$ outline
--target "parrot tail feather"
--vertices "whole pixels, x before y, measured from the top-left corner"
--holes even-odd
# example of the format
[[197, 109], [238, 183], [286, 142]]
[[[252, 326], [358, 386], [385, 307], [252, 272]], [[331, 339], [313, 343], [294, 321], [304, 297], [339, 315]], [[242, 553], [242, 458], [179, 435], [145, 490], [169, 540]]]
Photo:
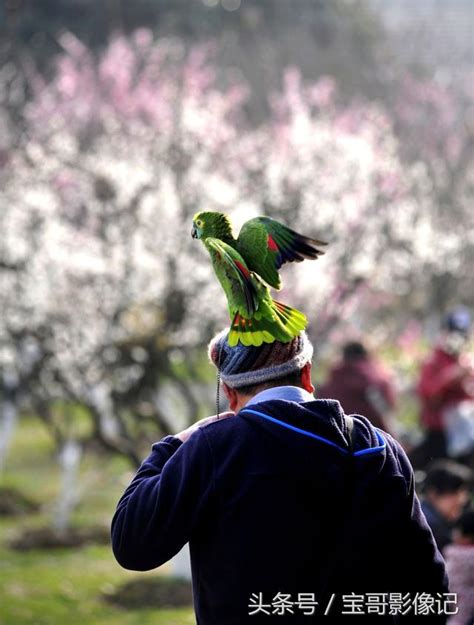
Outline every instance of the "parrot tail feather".
[[271, 343], [278, 341], [285, 343], [289, 342], [299, 334], [307, 326], [307, 319], [305, 315], [296, 309], [290, 307], [275, 300], [272, 300], [272, 309], [274, 314], [273, 318], [263, 318], [257, 319], [253, 317], [249, 319], [245, 318], [237, 311], [232, 322], [228, 338], [229, 345], [232, 347], [237, 345], [239, 341], [245, 346], [259, 346], [265, 343]]
[[283, 325], [287, 333], [290, 333], [291, 337], [289, 340], [291, 340], [307, 327], [307, 319], [305, 315], [298, 310], [275, 300], [272, 301], [273, 308], [278, 318]]

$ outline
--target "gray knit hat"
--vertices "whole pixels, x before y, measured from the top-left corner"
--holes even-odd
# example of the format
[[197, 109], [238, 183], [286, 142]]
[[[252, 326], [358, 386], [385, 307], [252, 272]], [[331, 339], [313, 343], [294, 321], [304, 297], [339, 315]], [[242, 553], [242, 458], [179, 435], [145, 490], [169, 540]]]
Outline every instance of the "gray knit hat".
[[265, 343], [258, 347], [254, 346], [245, 346], [239, 343], [234, 347], [228, 346], [228, 330], [224, 330], [214, 337], [209, 344], [208, 352], [210, 360], [220, 371], [221, 380], [231, 388], [237, 388], [249, 385], [258, 384], [283, 377], [299, 371], [311, 360], [313, 353], [313, 347], [304, 331], [287, 344], [276, 341], [270, 344]]

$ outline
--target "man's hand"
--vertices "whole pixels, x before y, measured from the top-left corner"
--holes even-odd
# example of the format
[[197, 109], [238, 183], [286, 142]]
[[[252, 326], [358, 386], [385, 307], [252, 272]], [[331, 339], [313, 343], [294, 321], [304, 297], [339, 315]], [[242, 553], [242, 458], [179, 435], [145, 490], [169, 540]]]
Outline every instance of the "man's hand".
[[209, 417], [204, 418], [195, 423], [186, 429], [175, 435], [175, 437], [179, 438], [182, 442], [186, 442], [191, 435], [200, 427], [208, 423], [218, 420], [224, 419], [230, 417], [235, 416], [234, 412], [226, 411], [228, 412], [223, 412], [218, 415], [214, 415]]

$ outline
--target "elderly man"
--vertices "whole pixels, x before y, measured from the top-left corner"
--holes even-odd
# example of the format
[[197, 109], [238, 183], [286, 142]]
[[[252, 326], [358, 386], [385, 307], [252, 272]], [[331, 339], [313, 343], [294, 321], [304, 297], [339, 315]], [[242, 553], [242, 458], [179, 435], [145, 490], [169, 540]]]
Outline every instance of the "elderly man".
[[314, 399], [311, 378], [312, 345], [304, 332], [287, 344], [276, 342], [259, 347], [229, 346], [226, 331], [212, 339], [209, 350], [211, 360], [220, 372], [223, 388], [233, 412], [207, 418], [175, 436], [168, 436], [153, 445], [151, 455], [146, 459], [119, 502], [112, 524], [113, 549], [118, 562], [127, 569], [150, 570], [170, 560], [188, 541], [190, 545], [195, 609], [198, 625], [244, 625], [248, 623], [302, 623], [331, 622], [372, 619], [378, 623], [394, 623], [420, 615], [419, 596], [423, 596], [428, 609], [426, 623], [443, 623], [447, 588], [445, 568], [415, 494], [412, 468], [400, 446], [388, 435], [374, 428], [364, 416], [346, 417], [337, 401]]

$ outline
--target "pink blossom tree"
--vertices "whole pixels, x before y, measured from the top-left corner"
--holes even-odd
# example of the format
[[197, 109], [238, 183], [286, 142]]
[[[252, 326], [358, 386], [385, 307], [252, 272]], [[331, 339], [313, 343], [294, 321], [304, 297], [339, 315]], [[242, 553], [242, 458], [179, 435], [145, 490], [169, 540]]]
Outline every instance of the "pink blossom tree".
[[[305, 84], [296, 69], [286, 73], [282, 92], [273, 97], [273, 116], [269, 123], [257, 133], [247, 135], [238, 147], [241, 160], [247, 162], [247, 168], [238, 186], [244, 190], [248, 202], [261, 207], [261, 211], [284, 219], [297, 229], [326, 238], [331, 244], [325, 257], [316, 264], [308, 263], [288, 271], [294, 271], [286, 282], [292, 285], [288, 298], [301, 298], [311, 322], [311, 330], [318, 343], [323, 345], [349, 334], [368, 330], [377, 314], [387, 311], [389, 318], [384, 318], [383, 331], [394, 333], [404, 318], [403, 313], [398, 324], [390, 312], [402, 308], [413, 296], [410, 290], [411, 276], [428, 257], [431, 262], [441, 264], [454, 250], [434, 244], [438, 231], [426, 204], [420, 203], [426, 197], [413, 194], [413, 187], [421, 189], [427, 178], [426, 173], [401, 158], [400, 144], [395, 135], [392, 119], [379, 104], [358, 101], [343, 107], [338, 100], [336, 83], [328, 76], [313, 84]], [[457, 247], [456, 256], [462, 251]]]
[[[130, 38], [116, 37], [98, 58], [69, 33], [60, 38], [64, 50], [52, 79], [46, 80], [30, 66], [29, 81], [33, 96], [26, 110], [25, 142], [11, 150], [0, 172], [3, 229], [0, 239], [0, 266], [3, 288], [0, 334], [2, 362], [16, 362], [18, 378], [29, 383], [25, 395], [62, 443], [75, 434], [74, 408], [81, 403], [92, 417], [93, 437], [137, 463], [144, 443], [196, 419], [208, 396], [202, 380], [204, 346], [216, 327], [227, 323], [225, 301], [202, 247], [189, 238], [192, 213], [203, 208], [228, 212], [237, 226], [255, 214], [268, 214], [303, 232], [326, 239], [331, 245], [322, 261], [284, 268], [285, 291], [279, 296], [306, 310], [312, 335], [322, 347], [346, 331], [364, 331], [383, 310], [385, 326], [396, 328], [393, 312], [422, 295], [411, 293], [412, 275], [428, 262], [432, 268], [459, 261], [463, 252], [457, 238], [439, 240], [440, 228], [430, 211], [429, 177], [426, 168], [404, 158], [389, 115], [379, 104], [356, 102], [346, 106], [339, 101], [335, 82], [330, 76], [306, 85], [294, 69], [286, 73], [281, 92], [272, 96], [272, 116], [257, 129], [245, 121], [245, 87], [236, 83], [224, 88], [213, 67], [211, 46], [201, 46], [186, 52], [179, 41], [154, 41], [147, 30], [139, 30]], [[19, 353], [26, 342], [34, 346], [35, 359], [23, 365]]]
[[422, 307], [433, 312], [435, 316], [454, 303], [462, 301], [467, 305], [473, 305], [470, 268], [474, 261], [473, 247], [474, 231], [472, 216], [472, 192], [474, 180], [474, 97], [472, 69], [459, 67], [457, 72], [445, 73], [440, 72], [432, 77], [418, 77], [406, 72], [397, 90], [397, 96], [393, 105], [393, 116], [400, 143], [400, 153], [412, 166], [418, 174], [413, 181], [410, 192], [416, 199], [419, 207], [418, 219], [426, 221], [425, 232], [432, 231], [430, 239], [424, 238], [425, 249], [429, 247], [436, 250], [435, 254], [426, 253], [414, 269], [411, 278], [411, 289], [425, 295], [420, 301]]

